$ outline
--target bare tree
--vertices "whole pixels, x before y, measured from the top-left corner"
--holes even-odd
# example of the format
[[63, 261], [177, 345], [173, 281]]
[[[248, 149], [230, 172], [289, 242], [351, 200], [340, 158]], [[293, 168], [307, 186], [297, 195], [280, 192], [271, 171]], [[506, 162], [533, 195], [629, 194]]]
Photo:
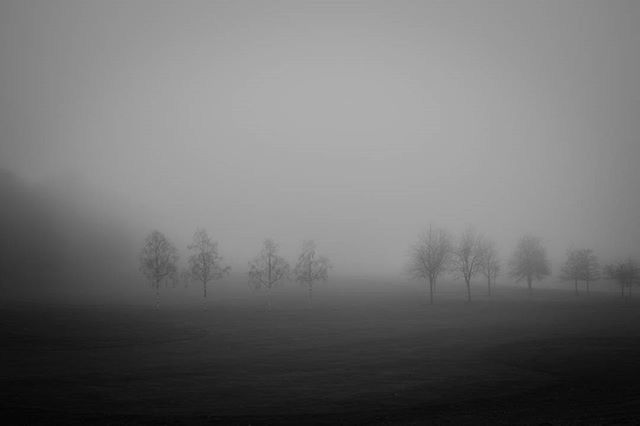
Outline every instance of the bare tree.
[[530, 235], [525, 235], [520, 240], [514, 252], [510, 262], [511, 275], [516, 281], [520, 281], [526, 279], [530, 296], [532, 293], [532, 283], [534, 279], [539, 280], [549, 275], [550, 271], [549, 263], [547, 259], [546, 252], [539, 239]]
[[592, 282], [601, 279], [601, 270], [598, 258], [591, 249], [584, 249], [580, 251], [582, 252], [581, 256], [583, 260], [584, 264], [584, 274], [582, 278], [585, 280], [587, 293], [591, 292], [590, 291], [590, 282]]
[[470, 281], [478, 273], [482, 265], [482, 237], [472, 228], [467, 228], [463, 233], [457, 245], [453, 251], [453, 267], [454, 271], [461, 274], [465, 282], [467, 290], [467, 301], [471, 301]]
[[294, 276], [296, 281], [302, 285], [306, 286], [308, 290], [309, 300], [310, 306], [312, 306], [313, 300], [313, 282], [320, 281], [326, 282], [328, 278], [328, 272], [330, 264], [327, 258], [323, 256], [318, 256], [315, 243], [314, 241], [303, 241], [303, 246], [296, 265], [294, 269]]
[[258, 290], [264, 288], [267, 293], [267, 306], [270, 311], [271, 308], [271, 291], [274, 286], [288, 278], [290, 269], [288, 264], [285, 259], [278, 255], [278, 246], [272, 239], [266, 239], [260, 254], [249, 263], [249, 284], [253, 289]]
[[203, 294], [206, 310], [207, 284], [212, 281], [219, 280], [229, 273], [231, 267], [222, 265], [223, 258], [218, 251], [218, 243], [210, 238], [206, 230], [200, 228], [194, 233], [192, 243], [187, 247], [191, 252], [188, 261], [188, 269], [192, 278], [202, 283], [203, 287]]
[[182, 267], [184, 268], [180, 268], [180, 272], [178, 274], [177, 281], [184, 286], [184, 288], [190, 287], [189, 286], [189, 285], [193, 280], [193, 276], [189, 269]]
[[567, 281], [571, 281], [574, 283], [575, 295], [577, 296], [579, 295], [578, 286], [578, 281], [582, 279], [583, 273], [583, 268], [579, 254], [579, 251], [575, 249], [571, 249], [567, 251], [567, 258], [561, 269], [560, 279]]
[[446, 269], [450, 260], [452, 248], [451, 238], [448, 232], [442, 228], [434, 229], [430, 226], [428, 231], [420, 235], [417, 242], [410, 248], [409, 271], [414, 278], [428, 280], [429, 290], [430, 304], [433, 304], [433, 295], [438, 276]]
[[481, 244], [481, 249], [482, 257], [480, 271], [487, 279], [488, 291], [488, 295], [491, 296], [492, 286], [492, 281], [495, 285], [496, 278], [500, 271], [501, 267], [496, 247], [494, 242], [485, 238], [484, 238]]
[[177, 269], [178, 254], [174, 245], [160, 231], [154, 230], [147, 236], [139, 258], [141, 271], [147, 277], [156, 293], [156, 309], [160, 308], [160, 285], [163, 280], [175, 277]]
[[578, 281], [585, 281], [587, 292], [589, 292], [589, 283], [600, 278], [600, 270], [598, 260], [592, 250], [588, 249], [571, 249], [567, 251], [567, 259], [562, 267], [560, 278], [565, 280], [574, 282], [575, 294], [578, 295]]
[[604, 269], [605, 274], [608, 278], [613, 279], [620, 285], [622, 298], [624, 296], [624, 288], [627, 286], [629, 298], [631, 295], [631, 287], [636, 284], [640, 278], [640, 270], [635, 260], [630, 258], [625, 261], [614, 264], [607, 265]]

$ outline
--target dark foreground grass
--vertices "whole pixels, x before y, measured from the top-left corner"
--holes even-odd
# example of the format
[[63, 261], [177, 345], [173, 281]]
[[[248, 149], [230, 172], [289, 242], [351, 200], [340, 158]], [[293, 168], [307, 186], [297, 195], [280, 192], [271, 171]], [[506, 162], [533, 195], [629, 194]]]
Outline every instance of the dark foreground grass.
[[2, 383], [0, 401], [3, 418], [18, 424], [60, 423], [83, 424], [377, 424], [634, 424], [640, 420], [640, 303], [618, 299], [608, 294], [574, 297], [559, 291], [542, 291], [530, 298], [518, 292], [479, 299], [470, 304], [447, 298], [429, 307], [417, 291], [402, 290], [321, 294], [311, 311], [300, 297], [283, 296], [276, 300], [273, 312], [266, 312], [254, 301], [212, 302], [206, 312], [199, 306], [171, 306], [158, 312], [148, 307], [8, 305], [2, 308], [0, 327], [2, 339]]

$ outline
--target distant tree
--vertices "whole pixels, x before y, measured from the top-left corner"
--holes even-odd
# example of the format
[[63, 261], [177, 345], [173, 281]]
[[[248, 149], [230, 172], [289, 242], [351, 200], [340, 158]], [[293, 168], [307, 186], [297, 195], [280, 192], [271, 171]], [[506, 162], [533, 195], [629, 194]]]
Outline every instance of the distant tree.
[[480, 249], [482, 254], [481, 256], [482, 260], [481, 262], [480, 271], [487, 279], [488, 291], [488, 295], [491, 296], [492, 282], [495, 284], [496, 278], [500, 271], [501, 267], [496, 247], [494, 242], [485, 238], [484, 237]]
[[467, 228], [461, 236], [457, 245], [453, 250], [452, 262], [454, 271], [462, 275], [466, 285], [467, 291], [467, 301], [471, 301], [470, 281], [479, 272], [482, 265], [482, 237], [472, 228]]
[[308, 290], [309, 300], [311, 306], [313, 302], [313, 282], [320, 281], [326, 282], [328, 278], [328, 272], [330, 265], [327, 258], [317, 254], [316, 246], [314, 241], [303, 241], [303, 246], [296, 265], [294, 269], [294, 276], [296, 281], [302, 285], [306, 286]]
[[433, 295], [437, 280], [441, 273], [445, 271], [450, 261], [452, 249], [451, 237], [447, 231], [441, 228], [434, 229], [430, 226], [428, 231], [420, 235], [417, 242], [410, 248], [409, 271], [415, 279], [423, 279], [429, 283], [429, 296], [430, 304], [433, 304]]
[[589, 249], [571, 249], [567, 251], [567, 259], [561, 269], [561, 279], [574, 282], [575, 294], [578, 295], [578, 281], [585, 281], [587, 292], [589, 292], [589, 283], [600, 278], [600, 272], [599, 263], [596, 255]]
[[565, 262], [561, 268], [560, 278], [566, 281], [570, 281], [574, 283], [575, 295], [577, 296], [579, 295], [578, 286], [578, 281], [582, 280], [583, 274], [583, 266], [579, 255], [579, 251], [574, 249], [567, 250], [567, 258]]
[[601, 279], [601, 271], [600, 264], [598, 258], [591, 249], [584, 249], [580, 251], [582, 252], [581, 256], [583, 260], [584, 268], [584, 273], [583, 277], [582, 277], [586, 284], [587, 293], [590, 293], [590, 283], [597, 280]]
[[191, 278], [203, 284], [203, 296], [206, 304], [208, 283], [222, 278], [229, 273], [231, 267], [222, 265], [223, 258], [218, 251], [218, 246], [217, 241], [212, 241], [205, 229], [197, 229], [193, 236], [193, 241], [188, 247], [191, 253], [188, 259], [188, 268]]
[[526, 280], [528, 286], [529, 294], [532, 295], [532, 283], [534, 279], [539, 280], [550, 274], [550, 269], [546, 254], [546, 250], [542, 245], [539, 239], [530, 235], [525, 235], [520, 240], [514, 252], [510, 261], [511, 276], [517, 281]]
[[188, 285], [193, 281], [193, 277], [189, 269], [187, 268], [181, 268], [181, 269], [176, 280], [186, 288], [190, 286]]
[[156, 309], [160, 308], [160, 285], [163, 280], [175, 277], [177, 269], [178, 254], [174, 245], [160, 231], [154, 230], [147, 236], [139, 258], [141, 271], [147, 277], [156, 293]]
[[631, 295], [631, 290], [632, 286], [637, 284], [640, 277], [640, 271], [635, 260], [628, 258], [626, 261], [608, 265], [604, 269], [605, 275], [609, 278], [615, 280], [620, 285], [622, 298], [624, 295], [624, 290], [627, 286], [629, 298]]
[[267, 306], [270, 311], [271, 308], [271, 292], [272, 288], [289, 277], [289, 272], [290, 268], [285, 259], [278, 255], [278, 246], [272, 239], [265, 239], [262, 250], [258, 256], [249, 262], [249, 284], [254, 290], [265, 289], [267, 296]]

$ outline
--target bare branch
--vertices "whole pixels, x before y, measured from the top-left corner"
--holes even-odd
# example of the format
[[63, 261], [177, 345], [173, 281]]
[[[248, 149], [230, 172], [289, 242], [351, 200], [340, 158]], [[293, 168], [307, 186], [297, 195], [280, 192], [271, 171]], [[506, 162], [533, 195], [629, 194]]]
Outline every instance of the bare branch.
[[264, 241], [263, 248], [258, 256], [249, 262], [249, 285], [256, 290], [263, 288], [270, 290], [276, 285], [289, 277], [289, 266], [285, 259], [278, 255], [278, 246], [271, 238]]
[[450, 261], [452, 249], [451, 238], [448, 232], [442, 228], [434, 229], [430, 226], [428, 231], [420, 235], [417, 242], [410, 249], [410, 256], [408, 268], [411, 275], [417, 279], [423, 279], [429, 282], [430, 296], [430, 303], [433, 303], [433, 292], [437, 279], [441, 273], [445, 271]]
[[152, 288], [156, 290], [156, 307], [159, 307], [159, 293], [160, 283], [166, 278], [176, 277], [178, 256], [176, 249], [160, 231], [154, 230], [150, 235], [146, 237], [145, 242], [139, 257], [141, 271], [151, 283]]
[[463, 276], [467, 289], [468, 301], [471, 301], [470, 283], [472, 278], [478, 273], [482, 265], [483, 257], [483, 238], [471, 227], [465, 230], [461, 236], [458, 244], [453, 251], [453, 270]]
[[294, 277], [297, 282], [307, 287], [309, 292], [309, 297], [311, 303], [312, 301], [312, 290], [314, 282], [319, 281], [327, 282], [328, 278], [328, 271], [331, 266], [327, 258], [317, 254], [316, 246], [314, 240], [303, 241], [303, 246], [296, 265], [294, 269]]
[[188, 261], [190, 274], [192, 278], [202, 283], [204, 297], [207, 298], [207, 285], [209, 282], [219, 280], [229, 273], [231, 267], [222, 265], [223, 258], [218, 251], [218, 243], [210, 238], [206, 230], [199, 228], [194, 234], [192, 243], [187, 247], [191, 252]]

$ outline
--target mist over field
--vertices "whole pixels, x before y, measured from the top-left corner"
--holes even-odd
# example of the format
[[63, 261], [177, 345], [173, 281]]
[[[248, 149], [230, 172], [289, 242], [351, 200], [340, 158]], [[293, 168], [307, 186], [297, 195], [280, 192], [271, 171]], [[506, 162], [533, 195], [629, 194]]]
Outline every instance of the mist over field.
[[275, 238], [289, 257], [294, 257], [302, 239], [314, 239], [335, 264], [335, 274], [397, 277], [404, 269], [407, 247], [430, 222], [457, 232], [471, 224], [495, 240], [506, 258], [522, 234], [530, 232], [543, 240], [556, 267], [569, 246], [590, 247], [605, 260], [637, 255], [640, 236], [637, 159], [640, 155], [638, 109], [640, 64], [637, 4], [633, 2], [363, 2], [274, 2], [266, 5], [253, 2], [6, 2], [0, 7], [0, 87], [0, 167], [54, 200], [67, 216], [78, 213], [92, 229], [109, 222], [125, 231], [121, 244], [133, 249], [140, 247], [145, 233], [158, 228], [184, 250], [197, 226], [207, 228], [237, 272], [256, 254], [264, 237]]
[[0, 2], [0, 329], [7, 378], [15, 392], [0, 392], [1, 411], [29, 424], [63, 423], [302, 424], [511, 424], [636, 422], [640, 417], [640, 400], [615, 396], [640, 394], [632, 378], [640, 348], [640, 308], [633, 295], [640, 282], [640, 1], [152, 1], [8, 0]]

